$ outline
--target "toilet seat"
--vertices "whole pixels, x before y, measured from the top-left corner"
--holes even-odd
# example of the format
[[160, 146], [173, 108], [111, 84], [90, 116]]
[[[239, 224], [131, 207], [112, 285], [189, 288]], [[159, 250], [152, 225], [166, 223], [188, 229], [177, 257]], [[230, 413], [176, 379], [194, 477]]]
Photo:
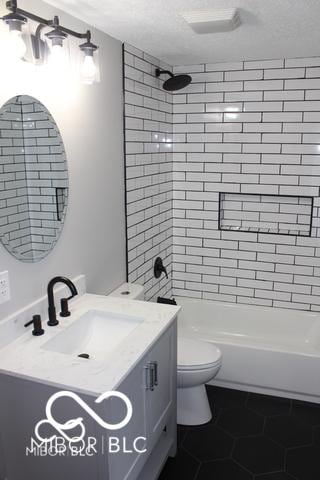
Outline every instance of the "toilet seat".
[[178, 364], [177, 366], [178, 370], [184, 370], [193, 371], [209, 369], [215, 366], [220, 365], [221, 361], [221, 352], [218, 347], [208, 342], [181, 337], [178, 340]]

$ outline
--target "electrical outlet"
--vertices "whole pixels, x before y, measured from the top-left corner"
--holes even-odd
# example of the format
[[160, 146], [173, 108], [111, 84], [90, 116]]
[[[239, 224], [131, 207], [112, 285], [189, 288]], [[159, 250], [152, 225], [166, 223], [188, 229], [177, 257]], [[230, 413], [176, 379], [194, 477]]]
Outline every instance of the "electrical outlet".
[[10, 295], [9, 276], [8, 271], [3, 271], [5, 272], [0, 272], [0, 304], [6, 302], [10, 300]]

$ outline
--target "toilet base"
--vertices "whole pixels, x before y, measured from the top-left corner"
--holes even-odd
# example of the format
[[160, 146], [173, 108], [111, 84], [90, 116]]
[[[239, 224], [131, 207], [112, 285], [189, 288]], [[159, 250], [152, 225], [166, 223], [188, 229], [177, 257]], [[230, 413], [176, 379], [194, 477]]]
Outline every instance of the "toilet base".
[[212, 419], [212, 415], [205, 387], [205, 384], [188, 388], [178, 388], [177, 395], [177, 423], [183, 425], [187, 425], [191, 426], [200, 425], [207, 423]]

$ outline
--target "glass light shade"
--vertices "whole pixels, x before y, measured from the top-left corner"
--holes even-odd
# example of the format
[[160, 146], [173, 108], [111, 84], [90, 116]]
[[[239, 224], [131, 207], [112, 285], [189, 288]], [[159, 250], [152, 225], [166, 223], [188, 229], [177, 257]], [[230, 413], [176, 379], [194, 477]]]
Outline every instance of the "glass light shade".
[[54, 44], [48, 39], [48, 47], [49, 53], [47, 59], [48, 66], [54, 75], [58, 75], [65, 74], [68, 72], [70, 60], [70, 55], [68, 39], [66, 39], [60, 44]]
[[64, 50], [62, 45], [54, 45], [50, 50], [50, 62], [55, 66], [59, 67], [64, 64], [64, 63], [66, 59]]
[[[3, 39], [4, 43], [2, 47], [5, 52], [5, 56], [11, 61], [19, 60], [21, 59], [26, 60], [26, 57], [30, 55], [30, 43], [29, 26], [26, 18], [21, 15], [13, 13], [11, 13], [3, 17], [3, 27], [5, 27], [5, 31], [6, 33]], [[4, 32], [2, 28], [2, 35]]]
[[22, 61], [33, 62], [33, 54], [29, 26], [28, 22], [24, 23], [6, 21], [0, 22], [0, 57], [3, 62], [10, 64], [15, 64]]
[[16, 30], [10, 30], [8, 37], [8, 44], [7, 46], [9, 55], [17, 59], [23, 59], [27, 51], [27, 46], [25, 41], [23, 37], [22, 31]]
[[100, 77], [99, 60], [98, 51], [91, 52], [81, 51], [80, 70], [80, 75], [82, 83], [91, 84], [96, 83], [100, 81]]

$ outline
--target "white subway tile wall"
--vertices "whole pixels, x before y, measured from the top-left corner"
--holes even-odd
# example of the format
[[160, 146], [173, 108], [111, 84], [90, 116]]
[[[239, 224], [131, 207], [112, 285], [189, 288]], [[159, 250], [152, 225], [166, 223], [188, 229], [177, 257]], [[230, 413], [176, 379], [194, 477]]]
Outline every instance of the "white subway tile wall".
[[[174, 176], [173, 253], [173, 294], [222, 301], [319, 311], [320, 259], [319, 223], [320, 147], [320, 100], [320, 58], [246, 62], [225, 64], [178, 67], [175, 71], [186, 73], [197, 71], [195, 79], [198, 94], [194, 92], [193, 85], [173, 95], [173, 168]], [[230, 231], [218, 230], [219, 214], [222, 227]], [[309, 238], [309, 230], [311, 215], [313, 228]], [[217, 76], [212, 79], [208, 72], [213, 71]], [[223, 212], [219, 211], [219, 192]], [[254, 231], [243, 232], [243, 227]], [[268, 228], [268, 233], [263, 233], [263, 228]], [[272, 228], [276, 234], [269, 234]]]
[[[139, 68], [135, 64], [136, 59], [144, 60], [145, 54], [126, 45], [126, 95], [132, 93], [140, 97], [126, 101], [128, 220], [129, 279], [147, 284], [150, 298], [166, 289], [152, 279], [152, 262], [159, 251], [172, 252], [172, 292], [168, 287], [168, 293], [205, 299], [298, 309], [320, 311], [320, 243], [319, 239], [320, 131], [320, 58], [310, 58], [198, 65], [174, 68], [175, 73], [192, 73], [193, 84], [171, 95], [161, 91], [159, 81], [152, 76], [152, 71], [159, 63], [156, 59]], [[290, 216], [292, 235], [219, 230], [219, 195], [221, 191], [230, 200], [233, 195], [263, 198], [270, 195], [278, 197], [278, 228], [282, 220], [287, 224]], [[150, 215], [156, 193], [151, 189], [149, 168], [154, 167], [157, 176], [162, 164], [158, 158], [163, 152], [154, 153], [158, 147], [152, 134], [169, 135], [173, 142], [173, 153], [162, 157], [167, 170], [163, 181], [167, 189], [157, 205], [165, 204], [166, 220], [157, 224], [169, 226], [161, 239], [154, 227], [159, 209]], [[313, 197], [312, 226], [311, 237], [301, 234], [310, 219], [310, 197]], [[261, 214], [266, 222], [274, 222], [273, 212], [267, 211]], [[292, 196], [309, 198], [297, 200], [296, 208], [285, 199]], [[156, 176], [152, 183], [152, 187], [163, 185]], [[158, 99], [158, 106], [146, 107], [151, 101]], [[258, 201], [255, 208], [265, 209], [264, 202]], [[173, 213], [170, 211], [173, 198]]]
[[[172, 293], [172, 277], [173, 217], [172, 200], [173, 196], [172, 151], [173, 120], [172, 115], [172, 95], [162, 89], [163, 80], [155, 77], [155, 68], [171, 69], [171, 67], [125, 43], [124, 48], [125, 126], [125, 145], [127, 213], [128, 272], [129, 281], [144, 285], [146, 299], [154, 300], [158, 296], [170, 297]], [[154, 278], [153, 269], [154, 261], [160, 255], [168, 272], [169, 280], [164, 275], [159, 279]]]

